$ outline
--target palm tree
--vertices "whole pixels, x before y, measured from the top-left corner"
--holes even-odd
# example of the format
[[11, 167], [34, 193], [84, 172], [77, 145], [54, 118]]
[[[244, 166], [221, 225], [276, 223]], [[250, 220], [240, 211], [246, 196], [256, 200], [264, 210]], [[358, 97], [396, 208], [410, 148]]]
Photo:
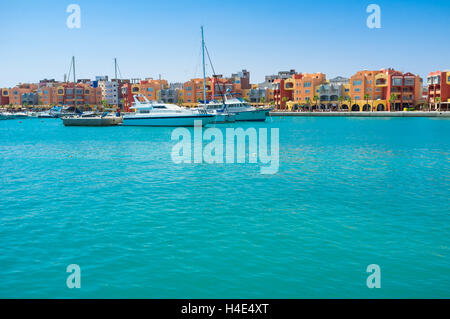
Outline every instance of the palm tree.
[[369, 105], [370, 109], [371, 109], [371, 108], [368, 102], [370, 97], [370, 95], [368, 94], [364, 94], [364, 99], [366, 100], [366, 104]]
[[315, 102], [316, 110], [317, 112], [318, 105], [317, 107], [317, 102], [319, 99], [320, 98], [316, 95], [313, 96], [313, 101]]
[[393, 93], [392, 92], [389, 99], [390, 107], [390, 111], [392, 111], [392, 103], [398, 99], [398, 98], [397, 94]]
[[286, 107], [286, 103], [288, 100], [288, 98], [287, 97], [283, 97], [282, 100], [282, 101], [285, 105], [284, 106]]
[[437, 102], [438, 106], [438, 110], [440, 113], [441, 109], [441, 105], [440, 103], [441, 101], [441, 97], [436, 97], [435, 100], [435, 105]]
[[339, 101], [338, 106], [338, 111], [341, 111], [341, 107], [342, 103], [345, 99], [343, 96], [339, 96], [338, 99], [338, 103]]
[[260, 103], [264, 104], [266, 100], [265, 97], [261, 97], [259, 100]]
[[352, 104], [351, 106], [352, 100], [351, 96], [348, 96], [344, 99], [349, 103], [348, 111], [351, 111], [352, 109]]
[[306, 98], [305, 102], [306, 100], [306, 103], [305, 104], [308, 109], [308, 112], [311, 112], [310, 100]]

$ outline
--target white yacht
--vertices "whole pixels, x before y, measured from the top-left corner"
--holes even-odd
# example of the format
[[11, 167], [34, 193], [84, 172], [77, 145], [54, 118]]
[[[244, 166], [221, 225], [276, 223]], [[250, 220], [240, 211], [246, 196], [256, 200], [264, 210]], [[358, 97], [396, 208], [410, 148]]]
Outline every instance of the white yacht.
[[270, 108], [257, 108], [252, 106], [241, 98], [236, 97], [232, 97], [228, 98], [227, 95], [224, 95], [225, 102], [213, 100], [204, 106], [208, 113], [213, 112], [219, 112], [224, 109], [228, 112], [234, 115], [235, 121], [265, 121], [266, 118], [270, 111]]
[[[154, 102], [150, 102], [145, 96], [139, 95], [134, 95], [134, 106], [130, 109], [136, 109], [136, 113], [130, 113], [123, 116], [123, 121], [122, 125], [127, 126], [167, 126], [171, 127], [182, 126], [194, 126], [196, 121], [202, 125], [206, 125], [210, 123], [214, 123], [216, 116], [208, 113], [204, 110], [194, 110], [183, 108], [177, 105], [173, 104]], [[142, 97], [146, 102], [139, 101], [138, 97]]]

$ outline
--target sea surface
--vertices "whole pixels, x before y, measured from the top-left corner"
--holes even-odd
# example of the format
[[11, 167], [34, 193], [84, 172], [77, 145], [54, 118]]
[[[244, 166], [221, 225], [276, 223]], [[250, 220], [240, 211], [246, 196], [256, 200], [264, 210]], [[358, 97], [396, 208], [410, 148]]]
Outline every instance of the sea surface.
[[[225, 127], [279, 128], [279, 171], [274, 175], [261, 174], [259, 163], [215, 164], [175, 164], [170, 156], [176, 142], [171, 140], [172, 128], [133, 127], [64, 127], [59, 119], [0, 120], [0, 298], [450, 298], [450, 119], [426, 118], [269, 118], [266, 123], [240, 123], [219, 126], [225, 134]], [[66, 284], [69, 264], [78, 264], [81, 270], [81, 288], [69, 289]], [[368, 289], [366, 268], [373, 263], [380, 266], [381, 288]]]

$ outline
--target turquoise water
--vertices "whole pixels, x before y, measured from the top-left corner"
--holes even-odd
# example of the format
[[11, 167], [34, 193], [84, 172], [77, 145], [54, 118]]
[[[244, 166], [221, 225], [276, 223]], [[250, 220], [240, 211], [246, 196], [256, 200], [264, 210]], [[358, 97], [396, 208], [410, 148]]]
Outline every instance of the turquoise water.
[[[170, 128], [124, 127], [94, 128], [64, 127], [59, 119], [0, 121], [0, 297], [47, 298], [101, 298], [105, 297], [168, 298], [381, 298], [450, 298], [450, 199], [450, 120], [419, 118], [274, 118], [265, 123], [238, 123], [243, 127], [278, 127], [280, 138], [280, 169], [276, 175], [261, 175], [258, 164], [173, 164], [170, 156], [172, 145]], [[366, 285], [366, 266], [377, 263], [381, 269], [381, 289], [369, 289]], [[81, 268], [81, 289], [67, 289], [66, 266], [77, 263]]]

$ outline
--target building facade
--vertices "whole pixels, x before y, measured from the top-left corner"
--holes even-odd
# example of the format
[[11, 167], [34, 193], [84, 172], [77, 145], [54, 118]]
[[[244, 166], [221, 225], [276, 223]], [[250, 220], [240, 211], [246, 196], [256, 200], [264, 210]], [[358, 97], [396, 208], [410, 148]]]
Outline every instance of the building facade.
[[448, 111], [448, 103], [450, 103], [450, 71], [435, 71], [437, 72], [432, 72], [428, 74], [427, 79], [428, 91], [427, 97], [427, 101], [433, 108], [437, 108], [438, 104], [445, 103], [447, 109]]
[[102, 101], [107, 104], [111, 106], [116, 106], [116, 108], [119, 104], [119, 86], [118, 82], [114, 81], [108, 81], [106, 77], [106, 80], [102, 79], [98, 81], [98, 86], [101, 90], [102, 94]]

